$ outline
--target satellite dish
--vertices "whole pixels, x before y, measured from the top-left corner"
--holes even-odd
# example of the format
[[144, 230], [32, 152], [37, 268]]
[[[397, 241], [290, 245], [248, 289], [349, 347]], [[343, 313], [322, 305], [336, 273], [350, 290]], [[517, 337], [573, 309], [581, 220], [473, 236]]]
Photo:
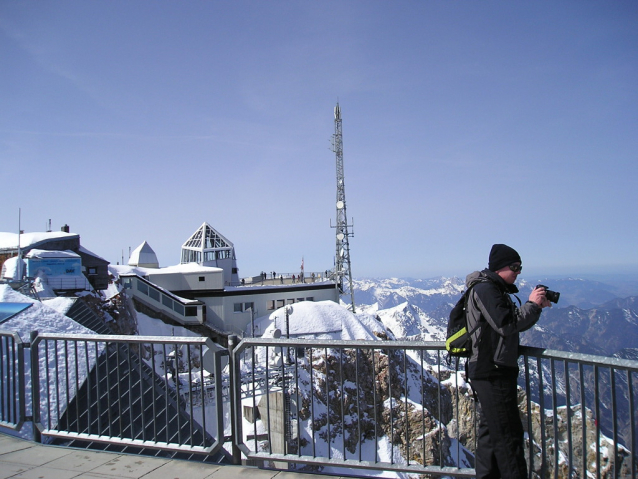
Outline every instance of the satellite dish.
[[281, 336], [281, 330], [279, 329], [275, 329], [273, 332], [273, 338], [276, 339], [280, 338]]
[[344, 234], [342, 233], [338, 233], [337, 235], [337, 239], [340, 241], [342, 241], [344, 238]]
[[276, 357], [271, 360], [271, 366], [278, 368], [282, 366], [282, 357], [279, 355], [276, 356]]
[[[215, 373], [214, 364], [214, 358], [216, 351], [225, 349], [209, 340], [211, 345], [204, 345], [202, 348], [202, 356], [201, 360], [202, 368], [209, 373], [213, 374]], [[218, 358], [220, 361], [220, 366], [222, 370], [227, 366], [229, 360], [229, 356], [222, 355]]]
[[204, 351], [202, 355], [202, 365], [203, 369], [210, 373], [214, 373], [214, 353], [209, 347], [203, 346]]
[[337, 200], [336, 207], [339, 209], [343, 209], [344, 205], [344, 202], [340, 200], [338, 202]]

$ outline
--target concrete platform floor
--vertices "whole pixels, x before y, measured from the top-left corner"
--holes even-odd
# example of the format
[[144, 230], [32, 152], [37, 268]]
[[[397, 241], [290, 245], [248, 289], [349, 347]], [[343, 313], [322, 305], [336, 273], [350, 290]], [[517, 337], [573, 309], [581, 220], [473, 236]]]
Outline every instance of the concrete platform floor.
[[111, 479], [115, 478], [126, 479], [238, 479], [242, 478], [259, 479], [314, 479], [325, 478], [338, 479], [337, 476], [270, 470], [240, 466], [208, 464], [171, 459], [96, 451], [38, 444], [0, 433], [0, 479]]

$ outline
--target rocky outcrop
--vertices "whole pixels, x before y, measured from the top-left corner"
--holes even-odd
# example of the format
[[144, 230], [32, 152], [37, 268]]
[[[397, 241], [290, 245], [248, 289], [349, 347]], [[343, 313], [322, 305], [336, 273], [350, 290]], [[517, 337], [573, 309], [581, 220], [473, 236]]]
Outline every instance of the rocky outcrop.
[[[532, 459], [533, 471], [535, 478], [555, 477], [555, 467], [558, 467], [557, 477], [564, 478], [585, 479], [583, 472], [583, 457], [586, 465], [586, 473], [593, 477], [608, 479], [619, 477], [624, 478], [631, 477], [631, 462], [630, 453], [622, 444], [617, 444], [618, 452], [614, 454], [614, 442], [603, 435], [599, 436], [597, 448], [597, 425], [592, 411], [587, 408], [583, 409], [580, 404], [572, 406], [569, 410], [566, 406], [556, 408], [556, 421], [552, 411], [547, 411], [543, 414], [538, 404], [531, 403], [532, 438], [534, 445], [534, 455]], [[519, 394], [519, 410], [526, 410], [526, 402], [525, 393]], [[527, 416], [521, 412], [524, 425], [527, 431]], [[545, 459], [542, 452], [541, 444], [545, 444]], [[529, 434], [526, 442], [529, 444]], [[529, 465], [530, 458], [526, 457]], [[568, 436], [571, 429], [571, 437]], [[570, 455], [570, 443], [572, 452]]]
[[[450, 451], [451, 441], [446, 424], [453, 418], [452, 402], [448, 390], [444, 389], [440, 395], [438, 381], [400, 351], [391, 349], [353, 350], [331, 350], [312, 356], [312, 372], [308, 367], [307, 389], [299, 391], [302, 397], [298, 414], [299, 420], [310, 422], [315, 433], [328, 444], [344, 444], [348, 453], [353, 454], [368, 441], [375, 441], [385, 438], [399, 451], [401, 456], [421, 464], [450, 466], [454, 464]], [[311, 357], [306, 354], [307, 367], [310, 363]]]
[[[576, 479], [586, 479], [583, 475], [583, 444], [585, 444], [587, 472], [591, 477], [612, 478], [618, 477], [627, 478], [631, 477], [631, 460], [630, 453], [622, 444], [617, 444], [618, 452], [614, 456], [614, 442], [601, 434], [596, 448], [597, 426], [592, 410], [584, 408], [584, 419], [581, 405], [572, 405], [569, 414], [566, 406], [556, 408], [556, 421], [552, 410], [542, 411], [538, 403], [531, 402], [531, 434], [529, 429], [527, 397], [523, 389], [518, 387], [518, 402], [521, 419], [526, 435], [526, 458], [528, 465], [532, 465], [533, 479], [552, 477]], [[453, 401], [455, 418], [447, 426], [449, 436], [453, 438], [458, 437], [461, 443], [469, 450], [475, 450], [475, 415], [480, 413], [480, 407], [475, 403], [470, 389], [466, 383], [457, 389], [450, 385], [450, 391], [453, 398], [458, 396], [458, 401]], [[533, 443], [533, 457], [529, 458], [529, 442], [531, 436]]]

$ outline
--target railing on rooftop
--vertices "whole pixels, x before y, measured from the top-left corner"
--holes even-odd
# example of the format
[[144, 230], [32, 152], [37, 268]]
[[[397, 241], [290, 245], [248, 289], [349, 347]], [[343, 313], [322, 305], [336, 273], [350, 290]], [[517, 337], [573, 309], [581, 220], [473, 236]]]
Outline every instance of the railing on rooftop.
[[[325, 474], [365, 474], [365, 470], [457, 477], [472, 477], [478, 411], [471, 390], [456, 367], [447, 363], [443, 343], [404, 341], [350, 341], [263, 339], [231, 339], [227, 351], [202, 338], [43, 334], [33, 333], [30, 342], [23, 345], [15, 333], [1, 332], [0, 425], [18, 430], [27, 422], [35, 423], [35, 438], [50, 439], [210, 455], [225, 449], [236, 463], [242, 461], [273, 468], [321, 471]], [[526, 347], [522, 348], [519, 405], [524, 420], [530, 477], [548, 478], [583, 477], [608, 478], [637, 477], [635, 391], [638, 386], [638, 361], [559, 352]], [[24, 355], [26, 367], [18, 365]]]
[[304, 272], [303, 278], [299, 272], [293, 273], [275, 273], [274, 277], [272, 272], [270, 272], [255, 276], [242, 278], [238, 283], [231, 283], [230, 286], [280, 285], [303, 284], [309, 284], [326, 281], [332, 279], [330, 272], [326, 271], [312, 272]]

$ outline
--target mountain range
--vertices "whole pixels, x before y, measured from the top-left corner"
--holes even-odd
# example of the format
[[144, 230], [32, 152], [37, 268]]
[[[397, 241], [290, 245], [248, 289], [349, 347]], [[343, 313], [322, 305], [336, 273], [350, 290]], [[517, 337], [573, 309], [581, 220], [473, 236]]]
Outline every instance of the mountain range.
[[[517, 295], [523, 303], [537, 283], [547, 285], [551, 290], [560, 292], [560, 299], [550, 308], [545, 308], [538, 323], [532, 328], [521, 335], [521, 345], [568, 352], [638, 360], [638, 284], [631, 282], [610, 283], [577, 278], [555, 279], [544, 278], [536, 281], [521, 280], [517, 283], [520, 291]], [[448, 316], [465, 287], [463, 279], [442, 277], [427, 279], [363, 279], [353, 281], [356, 310], [373, 314], [399, 339], [445, 341]], [[610, 400], [614, 384], [608, 373], [599, 375], [598, 391], [590, 387], [585, 390], [586, 404], [595, 404], [596, 391], [604, 399], [600, 405], [599, 423], [602, 430], [611, 436], [614, 430], [612, 418], [614, 404], [618, 415], [617, 434], [622, 444], [631, 444], [632, 439], [630, 419], [631, 399], [621, 392], [614, 401]], [[543, 368], [544, 382], [555, 381], [563, 391], [567, 380], [563, 371], [553, 371], [544, 363]], [[539, 372], [535, 369], [530, 372], [530, 382], [537, 388]], [[593, 384], [592, 370], [585, 370], [586, 384]], [[627, 379], [620, 374], [615, 380], [625, 384]], [[572, 390], [576, 395], [577, 387], [574, 383]], [[552, 400], [547, 396], [546, 404]]]
[[[617, 355], [626, 359], [638, 358], [638, 283], [631, 281], [606, 282], [575, 278], [555, 279], [545, 278], [533, 281], [523, 279], [518, 282], [520, 300], [524, 303], [535, 284], [543, 284], [560, 293], [559, 302], [544, 310], [541, 319], [533, 328], [522, 335], [521, 344], [557, 350], [609, 356]], [[427, 279], [358, 279], [353, 281], [355, 305], [358, 310], [376, 314], [398, 339], [419, 336], [425, 340], [444, 340], [449, 312], [460, 296], [465, 287], [463, 279], [456, 277], [440, 277]]]

